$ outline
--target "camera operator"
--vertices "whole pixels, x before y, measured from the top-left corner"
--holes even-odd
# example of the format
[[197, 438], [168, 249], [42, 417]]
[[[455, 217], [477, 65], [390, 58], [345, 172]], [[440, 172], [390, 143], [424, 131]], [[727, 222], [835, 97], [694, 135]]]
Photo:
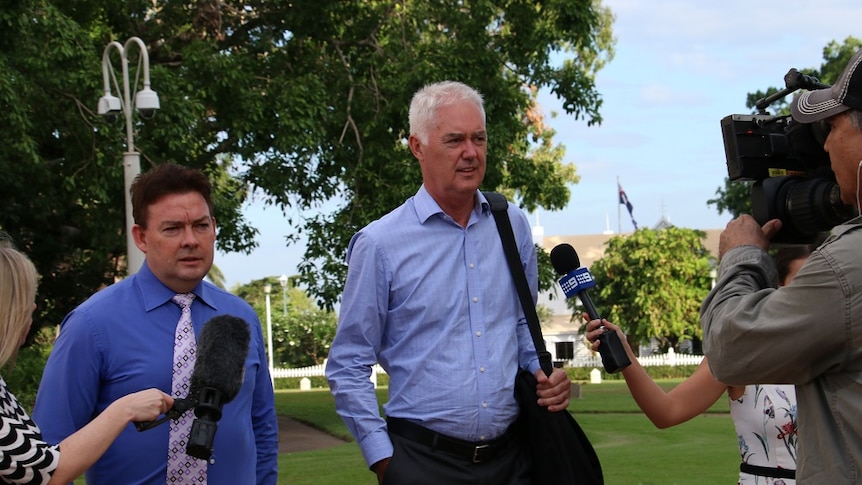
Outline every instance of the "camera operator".
[[[704, 328], [704, 349], [715, 378], [729, 386], [768, 382], [795, 384], [797, 389], [799, 446], [796, 477], [799, 483], [860, 483], [862, 477], [862, 356], [862, 218], [857, 217], [834, 227], [829, 237], [809, 258], [789, 285], [778, 289], [776, 267], [767, 253], [771, 238], [781, 227], [781, 220], [770, 220], [761, 227], [751, 216], [744, 215], [728, 223], [720, 238], [719, 250], [720, 264], [718, 282], [702, 305], [701, 322]], [[859, 50], [831, 88], [806, 92], [792, 103], [792, 116], [799, 123], [825, 122], [830, 129], [824, 144], [844, 202], [859, 207], [862, 159], [862, 54]]]

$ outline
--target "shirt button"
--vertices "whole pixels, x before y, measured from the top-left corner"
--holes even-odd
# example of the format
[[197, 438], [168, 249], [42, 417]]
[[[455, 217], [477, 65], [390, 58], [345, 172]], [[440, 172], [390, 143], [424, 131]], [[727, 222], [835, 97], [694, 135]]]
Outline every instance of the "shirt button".
[[478, 297], [473, 297], [473, 302], [478, 302]]
[[481, 337], [481, 333], [482, 335], [481, 331], [477, 331], [476, 334], [477, 337]]
[[482, 405], [483, 408], [487, 408], [488, 406], [489, 405], [485, 402], [483, 402]]
[[483, 366], [479, 368], [480, 372], [485, 372], [485, 367]]
[[473, 263], [469, 263], [469, 267], [470, 269], [474, 269], [475, 268], [475, 264]]

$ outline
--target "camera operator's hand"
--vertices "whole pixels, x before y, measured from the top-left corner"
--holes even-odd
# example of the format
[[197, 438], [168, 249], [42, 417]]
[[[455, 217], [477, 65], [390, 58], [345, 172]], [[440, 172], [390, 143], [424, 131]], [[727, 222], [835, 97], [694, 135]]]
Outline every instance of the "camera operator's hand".
[[738, 246], [751, 245], [759, 247], [765, 250], [768, 249], [770, 240], [781, 228], [781, 221], [778, 219], [773, 219], [767, 222], [761, 227], [753, 217], [749, 215], [743, 215], [729, 222], [724, 230], [721, 234], [719, 244], [719, 258], [723, 257], [726, 252]]

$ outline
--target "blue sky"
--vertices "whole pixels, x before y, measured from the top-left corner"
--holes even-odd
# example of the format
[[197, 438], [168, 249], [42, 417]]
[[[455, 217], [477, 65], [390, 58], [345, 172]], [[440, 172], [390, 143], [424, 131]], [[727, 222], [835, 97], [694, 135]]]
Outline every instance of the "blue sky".
[[[560, 102], [548, 94], [539, 97], [548, 118], [555, 111], [558, 117], [547, 120], [557, 132], [556, 141], [566, 146], [566, 161], [575, 165], [582, 181], [571, 187], [571, 202], [565, 210], [554, 212], [542, 211], [529, 217], [544, 226], [545, 235], [588, 234], [601, 233], [608, 227], [613, 231], [627, 233], [633, 229], [628, 214], [618, 203], [617, 178], [634, 206], [634, 215], [640, 227], [651, 227], [664, 216], [677, 226], [701, 229], [723, 228], [730, 219], [706, 204], [727, 175], [719, 120], [729, 114], [750, 112], [745, 106], [747, 93], [783, 85], [783, 75], [791, 68], [820, 67], [824, 45], [833, 40], [842, 41], [848, 36], [861, 37], [862, 2], [857, 0], [789, 1], [764, 0], [759, 2], [730, 0], [720, 2], [620, 0], [603, 0], [615, 13], [616, 56], [596, 77], [597, 87], [603, 98], [603, 125], [587, 127], [586, 122], [564, 115]], [[258, 203], [247, 206], [245, 215], [260, 231], [258, 248], [250, 255], [217, 253], [215, 262], [224, 273], [229, 287], [263, 277], [294, 274], [305, 247], [301, 245], [285, 247], [284, 236], [290, 230], [278, 210]]]

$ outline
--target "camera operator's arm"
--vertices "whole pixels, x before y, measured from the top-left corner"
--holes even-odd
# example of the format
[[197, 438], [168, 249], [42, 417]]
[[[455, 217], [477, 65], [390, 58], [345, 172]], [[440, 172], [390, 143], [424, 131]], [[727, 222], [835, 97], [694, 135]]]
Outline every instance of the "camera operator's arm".
[[781, 228], [781, 222], [778, 218], [769, 221], [761, 227], [753, 217], [749, 215], [743, 215], [738, 218], [729, 222], [720, 236], [719, 247], [719, 259], [721, 259], [728, 250], [745, 245], [751, 245], [759, 247], [764, 250], [768, 249], [770, 240]]
[[823, 373], [850, 365], [859, 345], [853, 336], [854, 313], [847, 308], [857, 308], [862, 298], [847, 282], [854, 281], [862, 270], [859, 265], [843, 263], [858, 258], [859, 233], [853, 224], [834, 229], [831, 238], [815, 250], [789, 284], [780, 288], [777, 269], [772, 257], [763, 249], [754, 245], [743, 245], [727, 250], [720, 262], [717, 282], [702, 304], [700, 318], [704, 332], [703, 347], [715, 379], [730, 385], [769, 383], [805, 384]]
[[600, 343], [597, 337], [604, 331], [599, 327], [604, 326], [609, 331], [616, 331], [631, 361], [631, 365], [622, 370], [622, 374], [633, 397], [640, 408], [657, 428], [667, 428], [685, 422], [702, 413], [715, 403], [728, 387], [714, 379], [710, 372], [706, 358], [691, 376], [667, 393], [650, 377], [639, 363], [628, 343], [625, 336], [619, 327], [603, 319], [590, 321], [587, 325], [587, 339], [592, 342], [592, 350], [597, 350]]

